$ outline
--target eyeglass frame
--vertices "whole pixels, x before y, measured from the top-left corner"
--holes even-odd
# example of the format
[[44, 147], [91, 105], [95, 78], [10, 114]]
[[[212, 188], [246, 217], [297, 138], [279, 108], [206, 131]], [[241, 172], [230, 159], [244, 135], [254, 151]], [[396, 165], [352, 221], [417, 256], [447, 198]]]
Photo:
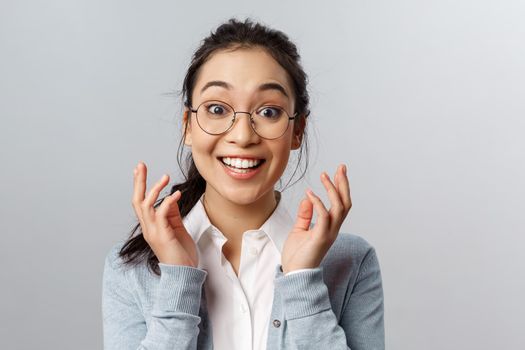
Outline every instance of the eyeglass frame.
[[[251, 112], [240, 111], [236, 111], [231, 105], [221, 100], [211, 99], [213, 100], [208, 100], [204, 101], [198, 105], [196, 109], [190, 106], [187, 106], [191, 112], [196, 114], [197, 123], [201, 129], [201, 130], [210, 135], [216, 136], [224, 134], [228, 132], [232, 128], [235, 123], [236, 119], [236, 115], [239, 113], [244, 114], [249, 114], [251, 123], [250, 124], [253, 131], [260, 137], [264, 139], [271, 140], [277, 139], [281, 137], [285, 134], [289, 127], [289, 121], [293, 120], [297, 117], [298, 113], [296, 111], [291, 118], [289, 114], [283, 107], [275, 105], [265, 105], [268, 107], [277, 107], [286, 113], [288, 120], [286, 129], [284, 130], [282, 134], [274, 138], [267, 138], [261, 135], [255, 130], [253, 117], [252, 114], [258, 109], [255, 109]], [[233, 112], [233, 116], [230, 125], [225, 131], [218, 134], [211, 133], [207, 131], [201, 126], [197, 117], [197, 112], [200, 107], [205, 103], [214, 101], [219, 102], [229, 106]], [[264, 107], [264, 105], [260, 107]]]

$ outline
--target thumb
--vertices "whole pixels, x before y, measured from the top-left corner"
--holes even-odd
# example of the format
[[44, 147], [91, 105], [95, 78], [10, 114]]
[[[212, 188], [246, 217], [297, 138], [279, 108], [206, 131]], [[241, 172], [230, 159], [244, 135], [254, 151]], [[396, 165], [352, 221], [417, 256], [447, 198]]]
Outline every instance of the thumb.
[[294, 227], [294, 229], [307, 230], [309, 229], [313, 214], [313, 203], [309, 199], [305, 198], [300, 202], [296, 220]]

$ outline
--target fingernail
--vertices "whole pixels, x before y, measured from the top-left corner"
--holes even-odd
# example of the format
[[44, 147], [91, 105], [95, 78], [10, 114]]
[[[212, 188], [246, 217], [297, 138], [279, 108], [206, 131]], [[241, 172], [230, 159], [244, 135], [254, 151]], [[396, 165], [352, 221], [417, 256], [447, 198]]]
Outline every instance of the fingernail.
[[346, 165], [343, 165], [343, 171], [346, 176], [347, 173], [347, 169]]
[[313, 191], [310, 189], [308, 189], [307, 192], [308, 194], [313, 195]]

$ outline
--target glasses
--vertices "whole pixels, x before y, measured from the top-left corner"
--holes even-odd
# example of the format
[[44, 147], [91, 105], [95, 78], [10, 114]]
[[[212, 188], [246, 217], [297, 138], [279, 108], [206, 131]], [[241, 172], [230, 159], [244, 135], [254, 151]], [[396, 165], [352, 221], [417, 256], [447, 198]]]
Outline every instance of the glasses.
[[210, 100], [202, 103], [195, 109], [190, 108], [191, 112], [196, 114], [197, 122], [200, 128], [205, 132], [212, 135], [219, 135], [224, 133], [231, 129], [234, 124], [237, 114], [246, 114], [250, 116], [251, 126], [255, 133], [261, 137], [267, 139], [275, 139], [281, 137], [288, 130], [289, 121], [295, 119], [297, 113], [292, 117], [281, 107], [273, 105], [264, 105], [256, 109], [250, 113], [248, 112], [235, 111], [232, 106], [222, 101], [216, 100]]

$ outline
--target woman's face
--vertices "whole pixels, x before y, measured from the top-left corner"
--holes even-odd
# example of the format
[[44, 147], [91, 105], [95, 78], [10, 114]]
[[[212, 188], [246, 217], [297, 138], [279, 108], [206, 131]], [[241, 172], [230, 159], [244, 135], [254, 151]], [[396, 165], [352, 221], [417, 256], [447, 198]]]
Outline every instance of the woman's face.
[[[185, 137], [185, 144], [191, 146], [193, 159], [199, 172], [207, 182], [206, 193], [207, 199], [210, 191], [234, 203], [241, 205], [251, 204], [266, 195], [273, 195], [274, 186], [283, 173], [288, 163], [290, 151], [299, 148], [304, 127], [294, 127], [295, 120], [291, 120], [285, 133], [279, 138], [270, 140], [262, 138], [253, 131], [248, 114], [238, 113], [234, 124], [226, 133], [219, 135], [211, 135], [203, 131], [196, 122], [196, 113], [185, 113], [184, 122], [190, 117]], [[200, 67], [192, 96], [192, 106], [195, 110], [201, 103], [210, 100], [219, 100], [227, 103], [237, 111], [250, 112], [264, 104], [277, 105], [285, 109], [290, 116], [294, 115], [294, 98], [292, 87], [287, 73], [263, 48], [243, 48], [232, 51], [222, 50], [215, 53]], [[240, 178], [230, 174], [222, 160], [226, 156], [238, 156], [265, 160], [254, 175], [248, 178]], [[262, 84], [277, 84], [282, 88], [261, 88]]]

